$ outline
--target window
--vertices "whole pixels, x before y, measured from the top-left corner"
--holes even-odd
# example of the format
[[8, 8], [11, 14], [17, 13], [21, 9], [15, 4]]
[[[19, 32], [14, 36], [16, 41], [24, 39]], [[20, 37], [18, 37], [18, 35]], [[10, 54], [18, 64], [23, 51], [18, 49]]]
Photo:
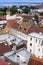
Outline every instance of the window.
[[2, 27], [5, 28], [5, 26]]
[[37, 50], [40, 51], [40, 49]]
[[30, 43], [30, 46], [32, 46], [32, 43]]
[[20, 26], [20, 29], [24, 28], [22, 27], [24, 26]]
[[26, 30], [26, 28], [23, 29]]
[[12, 40], [12, 41], [16, 41], [16, 38]]
[[42, 58], [43, 60], [43, 55]]
[[32, 38], [29, 39], [32, 40]]
[[37, 44], [37, 40], [36, 38], [36, 42]]
[[17, 57], [19, 57], [18, 54]]
[[43, 47], [42, 49], [42, 54], [43, 52]]
[[40, 56], [37, 57], [40, 58]]
[[7, 45], [7, 43], [4, 44]]
[[43, 44], [43, 39], [41, 44], [42, 46]]
[[22, 62], [25, 63], [27, 62]]
[[31, 48], [30, 50], [30, 54], [32, 52]]
[[40, 41], [39, 39], [39, 43], [40, 45]]

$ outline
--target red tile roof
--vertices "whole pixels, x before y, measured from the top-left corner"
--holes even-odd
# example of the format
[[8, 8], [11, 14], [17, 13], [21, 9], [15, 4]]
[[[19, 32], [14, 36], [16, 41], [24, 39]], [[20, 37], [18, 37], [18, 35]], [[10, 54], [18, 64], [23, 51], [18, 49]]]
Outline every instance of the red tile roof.
[[43, 16], [39, 16], [40, 19], [43, 19]]
[[6, 16], [0, 16], [1, 21], [2, 19], [6, 19]]
[[[21, 23], [18, 27], [18, 31], [22, 32], [23, 33], [27, 34], [27, 33], [31, 26], [32, 25], [27, 23], [29, 22], [23, 22], [25, 23]], [[21, 27], [22, 27], [22, 28], [21, 29]]]
[[36, 58], [35, 56], [31, 56], [30, 60], [29, 61], [28, 65], [43, 65], [43, 59]]
[[[10, 26], [11, 27], [18, 30], [18, 31], [22, 31], [22, 33], [27, 34], [32, 33], [30, 32], [35, 32], [39, 33], [42, 32], [43, 34], [43, 28], [39, 27], [39, 25], [35, 25], [26, 23], [27, 24], [22, 23], [24, 24], [18, 24], [20, 23], [8, 21]], [[20, 29], [20, 26], [23, 26], [23, 29]], [[24, 31], [24, 28], [28, 29]]]
[[21, 19], [17, 18], [14, 20], [8, 20], [7, 22], [10, 27], [15, 28], [17, 29], [19, 25], [19, 23], [16, 23]]
[[43, 63], [43, 59], [36, 58], [35, 56], [31, 56], [31, 60], [32, 59], [36, 61]]
[[27, 33], [35, 32], [39, 33], [42, 32], [43, 34], [43, 28], [41, 28], [37, 25], [32, 25], [28, 31]]
[[11, 49], [9, 45], [7, 44], [6, 46], [4, 43], [0, 43], [0, 56], [1, 56], [5, 53], [11, 51]]
[[0, 65], [8, 65], [8, 63], [1, 59], [0, 60]]
[[34, 16], [34, 14], [14, 14], [17, 16]]
[[42, 8], [43, 8], [43, 5], [36, 5], [35, 7], [39, 9]]

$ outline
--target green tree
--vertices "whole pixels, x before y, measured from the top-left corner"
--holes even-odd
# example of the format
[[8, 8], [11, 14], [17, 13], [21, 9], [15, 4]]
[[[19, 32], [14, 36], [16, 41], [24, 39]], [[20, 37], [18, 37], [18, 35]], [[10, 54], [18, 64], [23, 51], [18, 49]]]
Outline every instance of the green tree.
[[43, 12], [42, 12], [39, 14], [43, 16]]
[[6, 13], [7, 7], [4, 7], [3, 10], [3, 11], [6, 16]]
[[34, 17], [36, 22], [38, 23], [39, 22], [39, 18], [38, 15], [35, 14]]
[[1, 10], [0, 15], [5, 15], [6, 13], [6, 11], [7, 7], [2, 7], [4, 8], [0, 8], [0, 12]]
[[0, 16], [3, 16], [4, 14], [4, 12], [2, 12], [1, 14], [0, 12]]
[[17, 7], [15, 6], [11, 7], [10, 10], [11, 14], [13, 14], [17, 13]]
[[28, 22], [28, 19], [23, 19], [23, 22]]
[[30, 12], [30, 9], [28, 8], [24, 8], [23, 11], [26, 15], [27, 14]]

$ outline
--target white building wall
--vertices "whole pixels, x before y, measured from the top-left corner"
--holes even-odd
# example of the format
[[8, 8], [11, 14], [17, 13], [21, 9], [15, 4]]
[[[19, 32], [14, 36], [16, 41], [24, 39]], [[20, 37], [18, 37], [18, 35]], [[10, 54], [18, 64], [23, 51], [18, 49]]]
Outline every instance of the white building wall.
[[[33, 51], [31, 52], [33, 55], [34, 51], [34, 47], [35, 43], [35, 38], [28, 36], [27, 45], [27, 50], [30, 52], [31, 49]], [[30, 44], [31, 42], [32, 46], [30, 46]], [[30, 42], [31, 37], [32, 39]]]
[[[40, 39], [34, 37], [28, 36], [27, 43], [27, 50], [30, 52], [31, 49], [31, 53], [37, 57], [42, 58], [43, 54], [42, 50], [43, 48], [42, 44], [41, 46], [42, 40], [43, 39]], [[30, 42], [32, 45], [33, 46], [30, 46]], [[33, 38], [32, 39], [32, 40], [29, 39]], [[37, 39], [37, 41], [35, 40]]]
[[42, 58], [43, 54], [42, 50], [43, 48], [43, 46], [39, 46], [41, 45], [37, 46], [39, 45], [35, 46], [34, 49], [34, 55], [37, 57]]
[[27, 40], [27, 35], [21, 32], [17, 31], [17, 36], [25, 40]]
[[12, 28], [11, 27], [12, 35], [18, 36], [17, 35], [17, 30]]

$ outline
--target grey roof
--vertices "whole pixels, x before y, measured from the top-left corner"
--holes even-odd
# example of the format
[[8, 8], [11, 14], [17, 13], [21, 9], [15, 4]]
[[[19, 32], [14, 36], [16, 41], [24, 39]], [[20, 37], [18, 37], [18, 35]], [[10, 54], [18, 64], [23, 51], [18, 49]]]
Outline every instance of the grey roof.
[[24, 48], [21, 49], [19, 49], [18, 52], [17, 50], [15, 55], [13, 51], [12, 51], [4, 54], [4, 56], [13, 61], [13, 62], [17, 62], [17, 56], [16, 58], [17, 54], [20, 58], [20, 61], [25, 62], [27, 61], [28, 62], [30, 58], [31, 54]]
[[30, 36], [37, 38], [43, 39], [43, 34], [38, 33], [34, 32], [31, 33], [27, 35]]
[[[19, 50], [18, 51], [17, 55], [21, 55], [21, 60], [24, 61], [29, 61], [31, 54], [26, 50], [28, 49], [23, 48]], [[23, 58], [24, 56], [24, 60]]]
[[[7, 41], [9, 44], [10, 45], [13, 43], [15, 43], [17, 45], [21, 44], [19, 43], [23, 41], [24, 40], [20, 38], [13, 35], [7, 34], [2, 34], [4, 35], [0, 35], [0, 42], [3, 41]], [[13, 40], [14, 40], [15, 41], [13, 41]]]

